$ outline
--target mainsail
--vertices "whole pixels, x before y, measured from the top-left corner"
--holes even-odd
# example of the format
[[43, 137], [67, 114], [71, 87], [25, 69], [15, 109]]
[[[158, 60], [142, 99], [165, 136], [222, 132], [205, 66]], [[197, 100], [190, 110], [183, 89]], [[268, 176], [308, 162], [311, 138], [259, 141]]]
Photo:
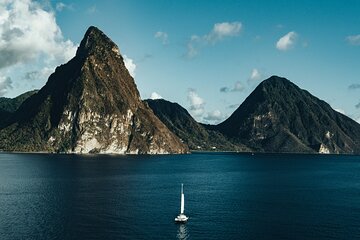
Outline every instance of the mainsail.
[[184, 212], [184, 198], [183, 187], [183, 183], [181, 186], [181, 209], [180, 213], [183, 214]]

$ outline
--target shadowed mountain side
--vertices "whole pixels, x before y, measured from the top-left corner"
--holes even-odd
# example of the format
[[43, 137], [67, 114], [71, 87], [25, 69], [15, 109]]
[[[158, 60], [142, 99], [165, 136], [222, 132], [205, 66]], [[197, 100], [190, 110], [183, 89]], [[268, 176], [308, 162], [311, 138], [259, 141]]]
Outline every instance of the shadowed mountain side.
[[33, 90], [24, 93], [14, 98], [10, 98], [2, 97], [0, 99], [0, 129], [8, 124], [9, 124], [11, 115], [12, 115], [26, 99], [38, 92], [38, 90]]

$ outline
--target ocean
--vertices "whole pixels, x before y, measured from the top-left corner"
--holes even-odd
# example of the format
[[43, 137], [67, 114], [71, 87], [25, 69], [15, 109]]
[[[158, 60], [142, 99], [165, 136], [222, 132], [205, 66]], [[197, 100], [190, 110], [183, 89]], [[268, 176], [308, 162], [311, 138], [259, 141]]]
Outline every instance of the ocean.
[[[316, 155], [274, 154], [196, 153], [186, 155], [134, 156], [45, 154], [16, 154], [0, 153], [0, 239], [196, 239], [360, 239], [360, 156]], [[185, 214], [190, 218], [186, 224], [175, 224], [174, 219], [180, 212], [180, 184], [184, 183], [185, 203]]]

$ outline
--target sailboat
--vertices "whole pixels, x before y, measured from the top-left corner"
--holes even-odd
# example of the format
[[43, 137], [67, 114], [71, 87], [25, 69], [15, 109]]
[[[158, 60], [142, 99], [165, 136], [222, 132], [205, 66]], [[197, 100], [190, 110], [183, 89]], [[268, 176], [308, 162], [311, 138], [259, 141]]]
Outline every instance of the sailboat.
[[181, 198], [180, 213], [175, 219], [176, 222], [183, 223], [187, 221], [189, 217], [187, 217], [184, 213], [184, 199], [183, 184], [181, 184]]

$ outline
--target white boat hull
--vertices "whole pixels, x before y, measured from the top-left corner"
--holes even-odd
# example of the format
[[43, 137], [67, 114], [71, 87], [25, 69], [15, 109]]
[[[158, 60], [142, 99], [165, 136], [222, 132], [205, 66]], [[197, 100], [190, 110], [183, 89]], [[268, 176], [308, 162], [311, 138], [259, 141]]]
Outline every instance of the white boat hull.
[[179, 215], [175, 218], [176, 223], [177, 222], [185, 222], [190, 218], [186, 216], [187, 215], [181, 214]]

